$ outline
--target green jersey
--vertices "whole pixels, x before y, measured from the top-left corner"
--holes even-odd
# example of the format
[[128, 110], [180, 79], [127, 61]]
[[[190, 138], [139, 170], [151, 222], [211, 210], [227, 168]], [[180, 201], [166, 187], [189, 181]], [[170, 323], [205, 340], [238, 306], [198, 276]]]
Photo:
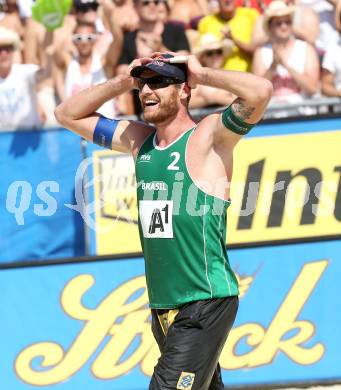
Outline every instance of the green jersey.
[[150, 304], [151, 308], [175, 308], [191, 301], [238, 295], [238, 283], [229, 263], [225, 247], [226, 229], [226, 212], [230, 203], [204, 192], [195, 185], [187, 169], [185, 158], [187, 141], [195, 129], [189, 130], [171, 144], [164, 148], [157, 147], [155, 140], [155, 133], [148, 137], [140, 149], [136, 161], [137, 196], [139, 213], [139, 233], [145, 261], [146, 278]]

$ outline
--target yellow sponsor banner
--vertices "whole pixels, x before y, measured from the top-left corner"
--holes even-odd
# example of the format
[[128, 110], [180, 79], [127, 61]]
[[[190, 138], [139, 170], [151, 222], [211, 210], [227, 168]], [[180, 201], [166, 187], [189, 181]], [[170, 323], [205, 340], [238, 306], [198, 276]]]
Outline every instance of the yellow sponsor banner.
[[[248, 138], [241, 141], [235, 151], [234, 162], [235, 166], [231, 189], [232, 204], [228, 212], [228, 227], [227, 244], [255, 244], [270, 241], [300, 239], [338, 235], [341, 231], [341, 131], [330, 132], [295, 134], [265, 137]], [[95, 197], [98, 209], [96, 216], [96, 242], [98, 255], [132, 253], [141, 251], [138, 235], [134, 164], [130, 156], [108, 151], [99, 151], [94, 153], [94, 169]]]
[[135, 178], [134, 163], [132, 159], [129, 155], [108, 151], [98, 151], [93, 154], [95, 199], [96, 215], [96, 246], [98, 255], [121, 253], [120, 254], [141, 252], [137, 223], [137, 217], [136, 182]]

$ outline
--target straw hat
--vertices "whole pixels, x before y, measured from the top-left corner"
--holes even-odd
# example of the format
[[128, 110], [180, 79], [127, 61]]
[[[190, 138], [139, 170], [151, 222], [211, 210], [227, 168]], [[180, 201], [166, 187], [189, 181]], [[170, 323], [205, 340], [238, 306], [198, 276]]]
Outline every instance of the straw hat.
[[228, 39], [220, 39], [215, 35], [210, 33], [206, 33], [206, 34], [201, 35], [197, 44], [193, 49], [192, 52], [199, 57], [200, 56], [205, 52], [207, 51], [221, 49], [223, 50], [223, 54], [224, 56], [228, 56], [231, 52], [232, 48], [232, 41]]
[[293, 16], [294, 10], [295, 12], [295, 7], [293, 6], [288, 6], [284, 1], [278, 0], [273, 0], [266, 9], [264, 14], [263, 25], [264, 30], [268, 33], [269, 31], [268, 26], [269, 28], [269, 21], [274, 17], [289, 16]]
[[21, 46], [21, 41], [19, 36], [15, 31], [2, 27], [0, 27], [0, 45], [13, 45], [15, 49], [19, 49]]

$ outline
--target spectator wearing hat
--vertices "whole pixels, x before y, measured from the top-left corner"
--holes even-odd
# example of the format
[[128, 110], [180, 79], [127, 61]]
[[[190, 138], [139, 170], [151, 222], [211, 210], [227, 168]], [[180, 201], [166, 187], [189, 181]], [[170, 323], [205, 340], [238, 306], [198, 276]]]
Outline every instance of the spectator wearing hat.
[[219, 9], [218, 13], [204, 17], [200, 21], [198, 27], [200, 35], [207, 33], [215, 34], [219, 40], [224, 37], [233, 40], [233, 48], [230, 56], [226, 58], [223, 69], [241, 71], [251, 71], [251, 66], [252, 56], [255, 48], [252, 42], [253, 32], [256, 21], [259, 16], [259, 12], [255, 8], [241, 7], [237, 7], [235, 0], [219, 0]]
[[311, 45], [304, 41], [297, 39], [293, 36], [293, 26], [292, 28], [294, 8], [281, 1], [275, 0], [269, 6], [265, 13], [264, 20], [264, 28], [267, 32], [270, 38], [270, 42], [256, 50], [253, 62], [253, 72], [257, 75], [262, 76], [272, 81], [274, 90], [272, 102], [294, 103], [299, 102], [305, 98], [313, 95], [317, 92], [319, 83], [319, 63], [317, 54], [315, 50]]
[[[21, 43], [19, 35], [11, 30], [0, 26], [0, 130], [9, 130], [21, 128], [39, 128], [44, 120], [44, 116], [39, 106], [36, 92], [38, 84], [46, 77], [50, 75], [50, 61], [47, 61], [45, 69], [33, 64], [18, 64], [14, 63], [14, 53], [21, 48]], [[51, 32], [46, 37], [44, 48], [51, 42]]]
[[[124, 34], [123, 48], [117, 69], [117, 73], [121, 74], [125, 73], [128, 66], [134, 59], [141, 57], [149, 57], [153, 52], [162, 51], [170, 51], [182, 54], [188, 54], [190, 50], [189, 43], [183, 27], [169, 22], [163, 22], [160, 18], [160, 13], [159, 6], [162, 0], [135, 0], [134, 2], [136, 11], [139, 17], [139, 28], [134, 31], [130, 32]], [[138, 92], [133, 93], [120, 96], [121, 102], [121, 107], [124, 107], [124, 114], [135, 114], [139, 115], [141, 112], [141, 106], [138, 97]]]
[[[286, 4], [290, 6], [294, 6], [293, 21], [293, 33], [296, 38], [306, 41], [314, 46], [319, 35], [319, 20], [318, 16], [314, 10], [310, 7], [301, 4], [299, 0], [283, 0]], [[261, 15], [258, 19], [256, 23], [253, 35], [253, 42], [255, 46], [259, 46], [263, 45], [269, 41], [269, 37], [263, 27], [264, 23], [264, 15]]]
[[[222, 69], [223, 67], [225, 58], [231, 53], [232, 47], [231, 41], [227, 39], [219, 40], [215, 35], [207, 33], [201, 36], [197, 45], [193, 50], [193, 54], [195, 54], [199, 60], [202, 66], [214, 69]], [[189, 105], [190, 108], [204, 108], [212, 106], [227, 106], [231, 104], [235, 97], [232, 93], [221, 89], [199, 84], [191, 93], [191, 99]]]
[[[341, 97], [341, 61], [340, 63], [341, 55], [341, 39], [339, 36], [339, 41], [330, 45], [327, 50], [323, 59], [322, 66], [322, 91], [324, 95], [331, 97]], [[339, 1], [336, 7], [335, 12], [335, 23], [340, 34], [341, 34], [341, 1]]]

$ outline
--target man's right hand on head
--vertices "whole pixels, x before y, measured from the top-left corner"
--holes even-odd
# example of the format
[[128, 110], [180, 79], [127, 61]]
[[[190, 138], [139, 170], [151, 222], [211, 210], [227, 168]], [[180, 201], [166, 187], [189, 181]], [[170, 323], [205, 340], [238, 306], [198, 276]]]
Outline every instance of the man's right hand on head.
[[155, 60], [151, 57], [143, 57], [141, 58], [135, 59], [129, 64], [125, 73], [125, 75], [127, 78], [131, 78], [130, 77], [134, 80], [134, 84], [133, 88], [137, 89], [137, 81], [133, 76], [132, 78], [131, 73], [132, 69], [138, 66], [144, 65]]

